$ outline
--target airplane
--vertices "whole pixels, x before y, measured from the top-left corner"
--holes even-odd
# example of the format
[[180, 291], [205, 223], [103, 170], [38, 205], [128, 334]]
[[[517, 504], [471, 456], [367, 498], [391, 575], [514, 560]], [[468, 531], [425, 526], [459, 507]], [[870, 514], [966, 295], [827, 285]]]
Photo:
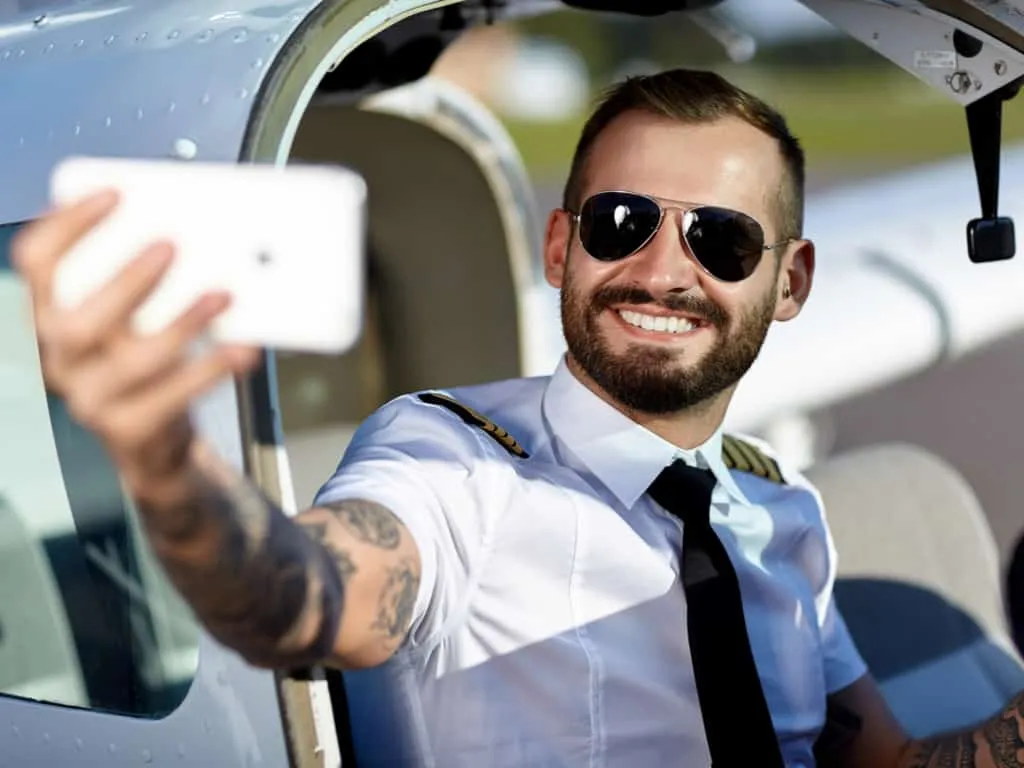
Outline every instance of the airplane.
[[[4, 329], [0, 351], [0, 574], [0, 766], [352, 766], [359, 725], [359, 684], [320, 669], [272, 672], [253, 669], [205, 635], [159, 572], [117, 477], [100, 449], [43, 385], [25, 294], [8, 264], [10, 237], [46, 207], [49, 172], [65, 155], [86, 154], [282, 165], [295, 160], [344, 164], [364, 174], [371, 190], [368, 312], [364, 336], [350, 352], [335, 358], [266, 352], [263, 368], [246, 381], [226, 382], [194, 407], [197, 429], [230, 461], [291, 513], [306, 505], [343, 450], [350, 429], [383, 400], [404, 391], [548, 372], [561, 350], [554, 294], [543, 282], [538, 251], [542, 226], [519, 154], [496, 117], [466, 94], [428, 74], [438, 55], [468, 27], [563, 9], [641, 13], [706, 11], [714, 0], [346, 0], [168, 0], [140, 5], [104, 0], [8, 0], [0, 3], [0, 169], [0, 320]], [[831, 509], [843, 508], [844, 460], [911, 467], [930, 481], [916, 484], [968, 494], [924, 460], [898, 451], [819, 464], [805, 415], [813, 409], [898, 380], [1020, 329], [1022, 317], [1013, 292], [1021, 271], [1006, 214], [1020, 216], [1023, 150], [999, 154], [998, 107], [1024, 73], [1024, 15], [1018, 0], [802, 0], [806, 7], [963, 106], [971, 129], [973, 157], [820, 196], [808, 204], [808, 228], [823, 254], [808, 317], [776, 330], [732, 406], [730, 428], [762, 432], [818, 476]], [[913, 670], [884, 681], [897, 711], [922, 727], [974, 720], [994, 696], [965, 682], [962, 701], [936, 703]], [[958, 552], [977, 551], [983, 595], [969, 612], [1009, 663], [1006, 681], [1022, 668], [1015, 650], [1000, 633], [998, 582], [986, 576], [990, 541], [970, 511], [958, 532]], [[855, 544], [849, 516], [832, 513], [839, 547]], [[923, 571], [900, 576], [939, 588], [940, 577]], [[991, 203], [1001, 163], [1004, 211]], [[868, 554], [857, 549], [861, 573], [879, 573]], [[865, 294], [883, 308], [870, 317], [862, 313]], [[849, 614], [850, 626], [866, 624], [865, 614]], [[973, 218], [974, 247], [964, 229]]]

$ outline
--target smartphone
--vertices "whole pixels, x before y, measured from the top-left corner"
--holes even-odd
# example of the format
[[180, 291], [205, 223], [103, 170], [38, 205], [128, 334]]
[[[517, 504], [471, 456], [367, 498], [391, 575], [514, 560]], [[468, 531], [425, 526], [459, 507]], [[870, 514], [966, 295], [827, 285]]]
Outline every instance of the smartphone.
[[356, 342], [363, 326], [367, 191], [364, 179], [352, 170], [330, 166], [275, 166], [90, 157], [71, 157], [58, 164], [51, 177], [51, 201], [61, 206], [107, 187], [120, 193], [118, 208], [73, 247], [54, 271], [54, 301], [65, 307], [77, 305], [110, 280], [153, 241], [166, 240], [175, 246], [175, 260], [158, 286], [133, 315], [132, 326], [137, 333], [150, 334], [163, 329], [207, 291], [224, 290], [232, 296], [231, 306], [211, 324], [210, 338], [218, 342], [329, 354], [343, 352]]

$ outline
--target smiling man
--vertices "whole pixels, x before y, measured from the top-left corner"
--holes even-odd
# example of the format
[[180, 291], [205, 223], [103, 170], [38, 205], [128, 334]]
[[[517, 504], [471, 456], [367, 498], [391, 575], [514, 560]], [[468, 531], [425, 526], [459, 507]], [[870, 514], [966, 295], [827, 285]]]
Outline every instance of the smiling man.
[[256, 665], [283, 667], [319, 663], [349, 670], [353, 731], [361, 765], [434, 765], [452, 768], [695, 766], [1009, 767], [1022, 765], [1021, 697], [979, 730], [912, 742], [894, 720], [848, 634], [832, 595], [837, 560], [818, 493], [762, 444], [722, 434], [723, 420], [735, 387], [755, 359], [772, 324], [798, 315], [811, 289], [816, 254], [802, 234], [803, 154], [780, 116], [762, 102], [710, 73], [677, 70], [625, 82], [608, 95], [584, 129], [561, 208], [549, 216], [544, 254], [547, 279], [559, 290], [568, 352], [552, 376], [401, 396], [368, 418], [311, 508], [291, 520], [208, 450], [189, 425], [187, 404], [227, 372], [244, 372], [255, 360], [250, 350], [223, 349], [192, 361], [182, 351], [226, 305], [225, 297], [207, 297], [157, 338], [133, 336], [127, 318], [160, 280], [171, 255], [156, 245], [79, 309], [60, 311], [50, 301], [51, 271], [71, 244], [112, 209], [113, 198], [102, 197], [53, 213], [20, 236], [14, 255], [32, 290], [46, 378], [80, 420], [101, 436], [136, 499], [155, 552], [208, 631]]

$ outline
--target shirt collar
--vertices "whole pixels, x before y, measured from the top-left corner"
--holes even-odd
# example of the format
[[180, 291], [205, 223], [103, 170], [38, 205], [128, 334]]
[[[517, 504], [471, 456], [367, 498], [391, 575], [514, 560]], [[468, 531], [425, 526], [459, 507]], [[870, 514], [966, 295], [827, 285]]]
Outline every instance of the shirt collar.
[[722, 426], [718, 428], [708, 440], [693, 450], [681, 449], [633, 421], [589, 390], [568, 370], [564, 355], [551, 378], [544, 396], [543, 411], [555, 434], [627, 508], [632, 508], [663, 469], [679, 457], [692, 466], [710, 469], [729, 496], [743, 503], [745, 499], [722, 459]]

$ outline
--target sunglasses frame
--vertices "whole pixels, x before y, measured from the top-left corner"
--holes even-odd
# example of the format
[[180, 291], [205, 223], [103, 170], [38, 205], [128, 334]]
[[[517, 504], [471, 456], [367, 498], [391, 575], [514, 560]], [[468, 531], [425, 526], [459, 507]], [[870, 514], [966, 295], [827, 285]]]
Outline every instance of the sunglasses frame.
[[[691, 203], [667, 199], [629, 190], [615, 189], [596, 192], [588, 196], [580, 206], [580, 213], [569, 209], [563, 209], [570, 217], [576, 226], [576, 235], [585, 252], [592, 258], [603, 263], [612, 263], [624, 261], [640, 253], [654, 238], [662, 228], [667, 211], [679, 211], [684, 214], [704, 208], [715, 208], [721, 210], [728, 210], [748, 218], [760, 228], [764, 240], [764, 226], [754, 217], [735, 209], [703, 203]], [[659, 211], [658, 223], [648, 237], [634, 250], [621, 258], [609, 260], [599, 259], [591, 254], [582, 241], [580, 222], [582, 209], [592, 198], [604, 194], [618, 194], [627, 195], [647, 200], [655, 205]], [[737, 281], [724, 280], [714, 274], [700, 261], [688, 240], [681, 224], [678, 228], [686, 256], [700, 268], [703, 272], [716, 281], [726, 283], [738, 283], [748, 279], [753, 273]], [[761, 246], [761, 252], [774, 250], [794, 242], [798, 242], [799, 238], [790, 237], [770, 244], [766, 243]]]

